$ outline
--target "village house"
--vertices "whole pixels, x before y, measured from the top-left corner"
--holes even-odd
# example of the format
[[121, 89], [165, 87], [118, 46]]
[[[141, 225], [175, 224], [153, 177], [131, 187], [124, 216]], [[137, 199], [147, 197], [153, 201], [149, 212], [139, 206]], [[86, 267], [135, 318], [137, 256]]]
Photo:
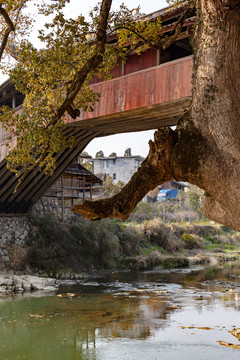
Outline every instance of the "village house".
[[102, 188], [102, 180], [96, 176], [90, 171], [80, 164], [78, 159], [71, 164], [57, 180], [48, 190], [40, 200], [35, 205], [34, 210], [36, 213], [41, 212], [54, 212], [58, 213], [60, 209], [60, 213], [64, 214], [65, 209], [72, 208], [74, 204], [79, 204], [86, 200], [92, 200], [99, 193], [99, 189]]
[[43, 197], [55, 197], [53, 198], [68, 200], [70, 206], [72, 207], [76, 202], [80, 200], [84, 201], [85, 199], [92, 200], [94, 190], [99, 188], [102, 184], [102, 180], [96, 176], [79, 163], [73, 162], [57, 180], [48, 190]]
[[166, 182], [159, 186], [159, 189], [179, 189], [177, 190], [187, 191], [189, 187], [190, 186], [186, 184], [186, 183], [174, 180], [173, 180]]
[[144, 159], [144, 157], [137, 155], [133, 155], [129, 156], [124, 156], [108, 157], [92, 158], [94, 168], [93, 173], [98, 176], [104, 179], [108, 176], [111, 176], [115, 182], [121, 181], [126, 183], [130, 180], [132, 176], [137, 170], [141, 163]]

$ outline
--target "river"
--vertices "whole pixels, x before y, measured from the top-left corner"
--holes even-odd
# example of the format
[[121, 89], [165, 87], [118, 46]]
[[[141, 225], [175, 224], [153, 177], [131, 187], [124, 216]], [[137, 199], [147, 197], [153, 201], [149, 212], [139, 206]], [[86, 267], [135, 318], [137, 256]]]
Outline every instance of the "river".
[[0, 360], [15, 360], [19, 359], [34, 360], [153, 360], [187, 360], [240, 359], [240, 350], [219, 345], [218, 340], [239, 344], [239, 340], [227, 331], [240, 327], [240, 287], [233, 288], [236, 284], [240, 286], [240, 263], [233, 263], [221, 268], [215, 267], [150, 271], [141, 273], [115, 273], [88, 280], [83, 284], [69, 288], [62, 288], [59, 293], [71, 293], [70, 297], [51, 295], [39, 296], [35, 293], [0, 299]]

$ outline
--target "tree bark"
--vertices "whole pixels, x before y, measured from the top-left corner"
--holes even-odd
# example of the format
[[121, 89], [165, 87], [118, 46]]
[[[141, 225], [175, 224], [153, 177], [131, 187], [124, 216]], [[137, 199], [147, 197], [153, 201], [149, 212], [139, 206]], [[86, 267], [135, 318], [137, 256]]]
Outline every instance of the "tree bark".
[[[175, 152], [174, 165], [176, 170], [174, 174], [176, 179], [184, 178], [187, 172], [187, 180], [205, 190], [206, 194], [205, 199], [202, 203], [202, 211], [207, 217], [240, 230], [240, 195], [238, 184], [240, 173], [240, 129], [239, 125], [240, 117], [240, 57], [240, 1], [210, 0], [198, 0], [198, 18], [194, 42], [193, 89], [193, 103], [192, 101], [190, 132], [196, 137], [188, 154], [183, 154], [181, 150], [187, 142], [186, 135], [181, 137]], [[191, 170], [191, 174], [186, 167], [186, 163]]]
[[[173, 178], [177, 180], [188, 181], [205, 190], [205, 194], [202, 204], [202, 213], [209, 218], [238, 230], [240, 230], [240, 192], [238, 186], [240, 175], [240, 51], [240, 0], [196, 0], [197, 12], [195, 35], [193, 42], [194, 48], [193, 83], [192, 102], [191, 108], [181, 121], [174, 134], [169, 130], [157, 132], [154, 144], [150, 146], [150, 153], [143, 165], [121, 192], [112, 198], [93, 203], [87, 202], [73, 210], [92, 219], [101, 219], [105, 217], [117, 217], [121, 219], [125, 219], [139, 200], [151, 189], [162, 182]], [[154, 159], [154, 171], [152, 171], [152, 159]], [[164, 148], [163, 143], [167, 151], [159, 150]], [[175, 139], [169, 142], [169, 138]], [[136, 179], [140, 175], [140, 180]]]
[[11, 32], [15, 31], [15, 27], [11, 19], [10, 19], [9, 15], [6, 11], [2, 6], [2, 4], [0, 4], [0, 15], [3, 17], [6, 24], [6, 28], [3, 34], [2, 40], [0, 46], [0, 62], [1, 62], [4, 51], [7, 45], [8, 39]]

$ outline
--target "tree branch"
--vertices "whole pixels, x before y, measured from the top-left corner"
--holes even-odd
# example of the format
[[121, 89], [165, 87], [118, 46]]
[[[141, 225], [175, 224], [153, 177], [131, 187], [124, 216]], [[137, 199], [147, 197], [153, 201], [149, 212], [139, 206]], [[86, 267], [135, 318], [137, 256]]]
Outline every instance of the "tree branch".
[[159, 47], [163, 50], [165, 50], [171, 46], [176, 40], [180, 33], [184, 24], [184, 22], [187, 16], [191, 13], [192, 13], [193, 1], [190, 1], [186, 7], [185, 11], [182, 14], [176, 23], [172, 31], [171, 32], [171, 36], [166, 39], [161, 41], [157, 43], [153, 43], [152, 41], [147, 39], [144, 37], [138, 32], [136, 30], [127, 28], [127, 26], [122, 26], [118, 28], [114, 29], [115, 30], [125, 29], [139, 37], [140, 40], [132, 50], [135, 50], [141, 46], [145, 44], [146, 44], [151, 48], [159, 49]]
[[151, 47], [155, 47], [157, 46], [150, 41], [152, 40], [149, 40], [144, 37], [137, 31], [133, 29], [130, 29], [126, 26], [123, 26], [119, 27], [113, 30], [126, 30], [130, 32], [128, 33], [132, 33], [139, 37], [142, 41], [143, 42], [138, 41], [140, 42], [136, 45], [136, 48], [142, 45], [143, 44], [148, 44], [150, 48]]
[[2, 15], [7, 25], [7, 27], [3, 36], [3, 38], [0, 47], [0, 61], [1, 61], [3, 53], [6, 47], [8, 39], [9, 36], [12, 31], [15, 31], [15, 27], [10, 18], [8, 14], [4, 8], [3, 9], [2, 4], [0, 4], [0, 15]]
[[175, 132], [169, 128], [162, 128], [154, 133], [154, 142], [149, 141], [149, 145], [150, 149], [147, 157], [143, 162], [138, 170], [120, 192], [111, 198], [99, 200], [92, 202], [88, 201], [84, 201], [83, 205], [76, 205], [73, 207], [73, 211], [91, 220], [98, 220], [109, 217], [115, 217], [122, 220], [126, 220], [139, 201], [151, 190], [160, 184], [173, 179], [172, 167], [171, 166], [172, 152], [177, 140], [177, 136]]
[[184, 22], [189, 13], [192, 11], [192, 2], [190, 2], [188, 6], [184, 12], [182, 14], [176, 23], [174, 28], [172, 31], [172, 35], [165, 40], [166, 41], [161, 41], [161, 48], [162, 50], [166, 50], [168, 48], [175, 42], [181, 31], [184, 24]]
[[[51, 119], [51, 125], [55, 125], [60, 119], [64, 115], [65, 111], [69, 111], [70, 107], [77, 95], [81, 89], [90, 71], [94, 70], [102, 63], [107, 39], [106, 32], [109, 13], [111, 6], [112, 0], [103, 0], [102, 2], [97, 29], [95, 48], [95, 51], [93, 55], [77, 73], [74, 78], [65, 99], [62, 104], [59, 108], [56, 115]], [[76, 112], [79, 110], [75, 110]]]
[[74, 109], [70, 104], [67, 108], [67, 110], [70, 116], [74, 119], [80, 115], [80, 110], [78, 109]]

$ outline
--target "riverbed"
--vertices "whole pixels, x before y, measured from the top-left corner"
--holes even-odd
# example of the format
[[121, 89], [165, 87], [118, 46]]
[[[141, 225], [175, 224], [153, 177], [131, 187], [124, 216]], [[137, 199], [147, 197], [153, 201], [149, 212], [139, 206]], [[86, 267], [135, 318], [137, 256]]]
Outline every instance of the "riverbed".
[[240, 326], [240, 263], [235, 262], [221, 267], [197, 267], [188, 269], [158, 270], [140, 273], [111, 273], [88, 280], [77, 286], [63, 287], [57, 292], [43, 295], [36, 292], [0, 299], [0, 360], [32, 359], [60, 360], [186, 360], [240, 359], [240, 350], [220, 345], [219, 341], [240, 345], [240, 341], [228, 332]]

